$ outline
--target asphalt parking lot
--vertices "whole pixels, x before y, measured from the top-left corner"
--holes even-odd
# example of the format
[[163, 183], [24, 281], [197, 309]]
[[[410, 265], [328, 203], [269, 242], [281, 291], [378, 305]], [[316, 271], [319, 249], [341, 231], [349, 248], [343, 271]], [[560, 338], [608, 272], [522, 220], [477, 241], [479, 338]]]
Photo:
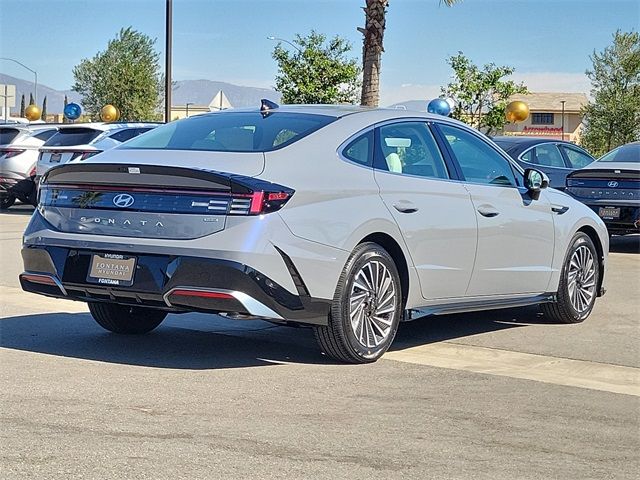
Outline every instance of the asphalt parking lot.
[[613, 238], [607, 282], [608, 294], [597, 302], [593, 315], [582, 325], [551, 325], [533, 308], [426, 318], [402, 325], [392, 351], [374, 365], [354, 366], [334, 364], [319, 353], [310, 330], [279, 327], [258, 321], [234, 322], [198, 314], [170, 316], [157, 331], [141, 338], [121, 337], [105, 333], [91, 320], [83, 304], [43, 298], [20, 291], [17, 276], [21, 271], [20, 240], [30, 212], [25, 206], [0, 214], [0, 255], [1, 477], [6, 479], [115, 478], [312, 478], [637, 479], [640, 465], [640, 237]]

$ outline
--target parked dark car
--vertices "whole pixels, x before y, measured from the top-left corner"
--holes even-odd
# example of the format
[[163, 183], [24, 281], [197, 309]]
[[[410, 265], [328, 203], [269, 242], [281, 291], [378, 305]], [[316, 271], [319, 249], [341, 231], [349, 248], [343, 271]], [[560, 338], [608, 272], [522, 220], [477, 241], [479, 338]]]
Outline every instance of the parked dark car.
[[508, 136], [499, 136], [492, 139], [525, 169], [530, 168], [535, 168], [544, 172], [549, 178], [551, 187], [562, 190], [564, 189], [566, 176], [572, 171], [586, 167], [596, 159], [588, 153], [571, 142], [534, 137]]
[[602, 218], [610, 234], [621, 235], [640, 232], [640, 142], [634, 142], [619, 147], [611, 151], [584, 169], [576, 171], [567, 176], [566, 192], [591, 208]]

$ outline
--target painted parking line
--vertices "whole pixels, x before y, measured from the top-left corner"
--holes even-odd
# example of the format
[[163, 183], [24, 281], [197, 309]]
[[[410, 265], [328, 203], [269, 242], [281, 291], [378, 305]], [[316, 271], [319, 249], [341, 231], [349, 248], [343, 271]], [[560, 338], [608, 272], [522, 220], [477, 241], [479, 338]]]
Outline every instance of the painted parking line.
[[478, 373], [530, 380], [559, 385], [597, 390], [621, 394], [640, 396], [640, 369], [631, 367], [568, 359], [489, 348], [448, 343], [433, 343], [385, 353], [384, 359], [429, 366], [474, 372]]

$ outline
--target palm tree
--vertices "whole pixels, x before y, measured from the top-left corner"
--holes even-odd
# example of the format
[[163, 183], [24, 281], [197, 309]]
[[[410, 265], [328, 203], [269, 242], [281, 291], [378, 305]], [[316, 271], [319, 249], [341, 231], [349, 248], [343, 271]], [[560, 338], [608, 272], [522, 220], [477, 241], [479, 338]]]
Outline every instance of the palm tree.
[[[384, 50], [383, 45], [383, 40], [386, 18], [386, 11], [390, 0], [366, 0], [366, 6], [362, 8], [365, 12], [365, 28], [357, 28], [364, 35], [363, 44], [363, 77], [361, 99], [361, 105], [366, 106], [378, 106], [379, 98], [379, 85], [380, 65], [381, 55]], [[451, 7], [457, 0], [440, 0], [439, 2]]]

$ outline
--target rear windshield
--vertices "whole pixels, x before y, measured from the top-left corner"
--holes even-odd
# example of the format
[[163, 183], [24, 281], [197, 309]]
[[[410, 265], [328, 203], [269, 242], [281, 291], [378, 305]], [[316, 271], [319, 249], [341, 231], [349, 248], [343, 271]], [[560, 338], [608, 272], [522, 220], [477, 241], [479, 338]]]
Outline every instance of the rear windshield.
[[59, 130], [59, 131], [45, 142], [44, 146], [58, 147], [59, 146], [71, 146], [84, 145], [88, 144], [103, 132], [99, 130], [88, 128], [67, 128]]
[[20, 133], [20, 130], [15, 128], [0, 128], [0, 144], [7, 144], [11, 143], [16, 136]]
[[635, 143], [622, 146], [606, 154], [597, 161], [599, 162], [627, 162], [640, 163], [640, 143]]
[[135, 138], [118, 148], [136, 149], [200, 150], [205, 151], [240, 152], [261, 152], [273, 150], [290, 144], [334, 121], [335, 117], [320, 115], [283, 112], [273, 112], [265, 116], [257, 112], [225, 112], [213, 114], [197, 116], [177, 121], [161, 126], [146, 134]]

